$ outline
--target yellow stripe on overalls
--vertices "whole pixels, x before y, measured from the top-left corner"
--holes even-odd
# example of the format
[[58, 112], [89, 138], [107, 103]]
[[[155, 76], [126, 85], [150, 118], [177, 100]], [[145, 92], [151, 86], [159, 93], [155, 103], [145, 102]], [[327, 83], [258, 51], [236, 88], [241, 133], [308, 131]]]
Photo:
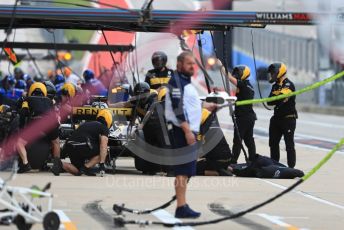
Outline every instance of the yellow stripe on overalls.
[[168, 83], [170, 79], [169, 77], [161, 77], [163, 78], [159, 77], [155, 77], [157, 78], [151, 78], [150, 80], [150, 84], [153, 85], [164, 84], [168, 84]]

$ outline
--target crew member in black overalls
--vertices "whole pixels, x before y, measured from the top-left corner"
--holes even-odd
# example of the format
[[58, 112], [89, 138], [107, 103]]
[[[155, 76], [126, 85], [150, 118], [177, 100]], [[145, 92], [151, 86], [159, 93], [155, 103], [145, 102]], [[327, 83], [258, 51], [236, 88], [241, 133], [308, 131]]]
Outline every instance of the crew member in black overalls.
[[71, 163], [63, 162], [59, 159], [59, 164], [52, 170], [54, 173], [60, 173], [62, 169], [74, 175], [80, 175], [84, 174], [88, 176], [95, 176], [96, 174], [92, 169], [95, 165], [99, 163], [99, 172], [102, 177], [105, 173], [105, 165], [104, 165], [107, 155], [107, 151], [109, 130], [113, 124], [113, 115], [111, 111], [106, 109], [102, 109], [97, 113], [96, 121], [92, 121], [86, 122], [82, 124], [74, 131], [72, 135], [67, 141], [64, 147], [63, 151], [67, 153], [70, 159]]
[[[143, 123], [141, 124], [144, 137], [144, 140], [150, 145], [161, 147], [162, 142], [161, 139], [161, 126], [159, 122], [156, 118], [156, 111], [152, 112], [148, 115], [147, 113], [151, 108], [152, 105], [157, 102], [158, 94], [156, 90], [151, 89], [147, 82], [140, 82], [135, 85], [134, 90], [134, 97], [130, 101], [133, 107], [136, 111], [137, 116], [141, 118], [141, 120], [148, 119]], [[151, 162], [141, 158], [135, 155], [135, 168], [140, 171], [144, 174], [153, 175], [158, 172], [162, 172], [162, 166]], [[145, 118], [146, 114], [149, 118]]]
[[[279, 161], [280, 159], [280, 152], [279, 143], [283, 135], [286, 147], [287, 155], [287, 160], [289, 168], [294, 168], [296, 163], [296, 154], [294, 140], [294, 134], [296, 127], [297, 112], [295, 106], [295, 96], [294, 96], [272, 102], [268, 102], [268, 105], [274, 105], [274, 115], [270, 118], [269, 134], [269, 138], [270, 154], [272, 159]], [[271, 83], [273, 83], [271, 91], [269, 97], [288, 94], [295, 91], [295, 87], [293, 83], [286, 77], [287, 69], [286, 65], [282, 63], [273, 63], [268, 67], [269, 81]]]
[[[233, 147], [232, 151], [234, 156], [230, 162], [236, 164], [241, 152], [242, 146], [242, 139], [247, 147], [250, 161], [254, 160], [256, 153], [256, 148], [254, 139], [253, 134], [255, 122], [257, 119], [256, 115], [253, 109], [252, 105], [246, 105], [242, 106], [235, 106], [235, 112], [236, 120], [240, 136], [240, 139], [237, 130], [234, 130]], [[240, 65], [233, 68], [232, 74], [228, 74], [229, 79], [236, 87], [236, 95], [238, 101], [246, 100], [250, 100], [254, 98], [254, 90], [251, 84], [248, 79], [250, 75], [250, 70], [248, 66]]]
[[[30, 87], [28, 92], [28, 96], [21, 104], [21, 108], [19, 112], [20, 116], [20, 128], [24, 128], [31, 122], [42, 118], [44, 114], [53, 111], [53, 104], [52, 100], [47, 97], [48, 94], [46, 86], [42, 83], [38, 82], [34, 82]], [[32, 133], [25, 132], [19, 139], [16, 146], [21, 159], [21, 163], [19, 168], [18, 173], [24, 173], [30, 171], [32, 164], [37, 165], [41, 167], [46, 159], [43, 152], [39, 151], [33, 153], [34, 155], [30, 160], [27, 153], [26, 146], [34, 143], [29, 143]], [[60, 149], [58, 131], [58, 120], [56, 114], [51, 114], [48, 120], [53, 126], [49, 131], [41, 132], [41, 136], [45, 140], [51, 144], [51, 151], [54, 158], [59, 158], [60, 154]], [[32, 132], [36, 132], [40, 130], [35, 130]]]
[[142, 120], [144, 117], [152, 104], [157, 101], [158, 94], [156, 90], [151, 89], [149, 85], [145, 82], [140, 82], [135, 85], [134, 90], [134, 96], [129, 102], [133, 105], [131, 106], [135, 106], [137, 114]]
[[151, 89], [159, 90], [160, 87], [165, 86], [167, 85], [172, 75], [173, 71], [173, 70], [169, 69], [166, 67], [167, 61], [168, 60], [167, 56], [164, 52], [158, 51], [153, 53], [152, 58], [152, 64], [154, 68], [154, 69], [149, 70], [146, 75], [145, 81], [149, 84]]

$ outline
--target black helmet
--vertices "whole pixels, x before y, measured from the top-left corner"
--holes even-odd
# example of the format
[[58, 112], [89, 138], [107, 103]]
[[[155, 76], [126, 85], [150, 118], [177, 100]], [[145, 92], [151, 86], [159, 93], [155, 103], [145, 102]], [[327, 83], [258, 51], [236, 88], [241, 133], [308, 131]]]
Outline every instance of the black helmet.
[[150, 87], [148, 83], [144, 82], [139, 82], [141, 83], [137, 83], [134, 88], [134, 94], [135, 96], [145, 93], [149, 93], [150, 91]]
[[6, 83], [12, 86], [14, 86], [16, 84], [16, 80], [13, 76], [9, 75], [6, 75], [2, 80], [2, 85], [5, 85]]
[[244, 65], [239, 65], [234, 67], [232, 73], [233, 77], [234, 77], [239, 80], [246, 80], [250, 75], [250, 70], [248, 66]]
[[17, 67], [15, 67], [14, 70], [15, 77], [16, 76], [20, 77], [24, 74], [21, 68]]
[[86, 82], [88, 82], [92, 79], [94, 79], [94, 72], [90, 69], [88, 69], [83, 72], [83, 76]]
[[165, 67], [167, 62], [167, 56], [164, 52], [160, 51], [156, 51], [158, 52], [154, 52], [152, 56], [152, 64], [154, 68], [154, 69], [158, 69], [159, 70]]
[[133, 94], [132, 86], [129, 84], [124, 84], [120, 87], [124, 90], [125, 90], [125, 92], [132, 96]]
[[55, 97], [56, 93], [57, 93], [56, 88], [52, 82], [50, 81], [45, 81], [43, 82], [47, 89], [47, 96], [51, 99], [53, 99]]
[[268, 68], [269, 82], [272, 83], [276, 82], [279, 79], [284, 76], [287, 72], [287, 68], [285, 64], [283, 63], [272, 63]]
[[65, 79], [64, 76], [63, 76], [59, 74], [58, 74], [55, 76], [54, 85], [56, 85], [60, 84], [65, 83]]

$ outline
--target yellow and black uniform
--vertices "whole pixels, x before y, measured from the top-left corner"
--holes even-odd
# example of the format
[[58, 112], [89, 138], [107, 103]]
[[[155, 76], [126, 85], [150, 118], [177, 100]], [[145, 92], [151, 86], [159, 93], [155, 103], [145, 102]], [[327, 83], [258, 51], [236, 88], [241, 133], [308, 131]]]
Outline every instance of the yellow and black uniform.
[[20, 131], [20, 137], [25, 141], [29, 143], [27, 146], [27, 153], [22, 152], [21, 154], [27, 154], [28, 163], [24, 164], [20, 161], [18, 173], [23, 173], [30, 170], [31, 168], [38, 169], [44, 169], [47, 160], [52, 148], [50, 144], [53, 144], [58, 141], [59, 133], [59, 126], [57, 117], [55, 113], [51, 113], [54, 109], [52, 100], [47, 97], [47, 90], [44, 84], [39, 82], [35, 82], [30, 87], [28, 93], [28, 97], [23, 100], [20, 111], [19, 110], [20, 120], [19, 125], [21, 129], [31, 122], [42, 118], [46, 120], [39, 129], [39, 138], [33, 142], [31, 141], [33, 133], [37, 134], [37, 130], [27, 131], [29, 130]]
[[146, 114], [152, 104], [157, 101], [158, 97], [158, 92], [155, 90], [150, 88], [149, 84], [145, 82], [141, 82], [136, 84], [133, 91], [134, 97], [131, 98], [130, 103], [136, 110], [137, 115], [141, 118], [143, 118]]
[[[218, 120], [215, 114], [203, 108], [202, 111], [202, 116], [200, 130], [200, 135], [198, 136], [198, 140], [202, 140], [202, 150], [205, 154], [202, 158], [197, 161], [197, 175], [205, 175], [205, 171], [209, 170], [212, 171], [217, 171], [219, 175], [226, 175], [226, 170], [229, 166], [232, 155], [230, 148], [222, 131], [219, 125]], [[213, 143], [217, 143], [214, 147]]]
[[162, 70], [156, 69], [152, 69], [147, 72], [145, 80], [150, 86], [151, 89], [157, 89], [161, 87], [162, 86], [166, 86], [168, 83], [173, 73], [173, 70], [169, 69], [166, 67], [165, 66]]
[[[54, 107], [53, 102], [50, 98], [47, 97], [47, 91], [46, 87], [43, 83], [37, 82], [31, 86], [29, 90], [28, 95], [23, 101], [21, 105], [21, 108], [19, 112], [20, 116], [20, 128], [24, 128], [27, 124], [33, 120], [40, 119], [45, 114], [51, 111], [53, 111]], [[57, 117], [54, 113], [55, 116], [49, 117], [48, 121], [55, 124], [54, 128], [47, 132], [43, 134], [49, 141], [54, 140], [58, 138], [58, 124]], [[27, 137], [23, 136], [22, 138], [25, 140], [31, 139], [28, 135]]]
[[[256, 148], [254, 139], [253, 134], [255, 122], [257, 119], [256, 115], [253, 109], [252, 105], [246, 105], [244, 106], [235, 106], [235, 112], [236, 120], [240, 136], [240, 139], [237, 130], [234, 131], [233, 146], [232, 150], [233, 152], [233, 157], [231, 161], [233, 163], [237, 163], [241, 150], [242, 145], [241, 141], [243, 141], [247, 147], [250, 161], [253, 161], [256, 154]], [[233, 70], [232, 74], [237, 80], [237, 86], [236, 96], [238, 101], [249, 100], [254, 99], [254, 88], [250, 83], [248, 79], [250, 75], [250, 71], [249, 67], [243, 65], [241, 66], [236, 66]]]
[[[269, 142], [271, 158], [274, 160], [279, 161], [280, 157], [280, 152], [279, 143], [283, 135], [286, 146], [288, 165], [290, 168], [294, 168], [296, 161], [296, 156], [294, 140], [294, 134], [296, 127], [297, 112], [295, 106], [295, 96], [286, 99], [282, 99], [274, 102], [269, 102], [268, 105], [274, 105], [274, 114], [270, 120], [269, 133]], [[283, 94], [288, 94], [295, 91], [295, 87], [293, 83], [287, 78], [286, 78], [280, 82], [276, 82], [272, 87], [269, 97], [271, 97]]]
[[[237, 163], [241, 150], [241, 144], [240, 139], [244, 141], [244, 142], [247, 147], [249, 156], [249, 160], [253, 161], [256, 153], [255, 141], [254, 140], [253, 134], [255, 122], [257, 119], [256, 115], [251, 105], [247, 105], [243, 106], [236, 106], [235, 109], [236, 123], [237, 121], [238, 128], [240, 135], [239, 139], [238, 132], [234, 132], [233, 145], [233, 150], [232, 148], [233, 154], [232, 163]], [[254, 90], [252, 86], [248, 80], [238, 80], [237, 87], [238, 90], [236, 95], [238, 101], [246, 100], [250, 100], [254, 98]]]
[[[135, 108], [138, 116], [145, 121], [142, 129], [145, 141], [149, 144], [158, 147], [164, 147], [162, 146], [164, 136], [161, 130], [161, 126], [156, 109], [151, 108], [152, 105], [158, 101], [158, 94], [156, 90], [152, 90], [146, 82], [141, 82], [136, 85], [134, 89], [134, 94], [137, 99], [134, 103]], [[154, 174], [162, 170], [162, 166], [145, 160], [135, 155], [135, 168], [145, 174]], [[146, 113], [150, 110], [152, 110], [149, 115]], [[149, 116], [149, 118], [145, 117]]]
[[100, 136], [109, 136], [109, 129], [104, 123], [97, 121], [92, 121], [81, 124], [78, 129], [74, 131], [72, 135], [68, 140], [63, 150], [64, 154], [67, 154], [70, 158], [71, 162], [76, 168], [80, 170], [84, 165], [86, 160], [89, 160], [95, 156], [100, 155]]

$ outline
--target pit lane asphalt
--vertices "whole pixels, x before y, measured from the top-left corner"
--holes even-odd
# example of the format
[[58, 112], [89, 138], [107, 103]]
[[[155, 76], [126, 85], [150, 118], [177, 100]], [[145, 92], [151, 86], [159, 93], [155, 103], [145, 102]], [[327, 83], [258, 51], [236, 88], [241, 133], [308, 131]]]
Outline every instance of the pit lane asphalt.
[[[65, 174], [55, 178], [51, 173], [42, 173], [34, 172], [18, 176], [10, 185], [30, 186], [34, 184], [41, 186], [48, 182], [53, 182], [51, 191], [58, 196], [54, 200], [54, 209], [63, 210], [66, 214], [79, 229], [110, 229], [112, 225], [111, 219], [114, 214], [112, 210], [113, 203], [125, 203], [127, 207], [143, 209], [157, 206], [170, 199], [173, 194], [173, 178], [157, 176], [147, 176], [139, 175], [134, 169], [133, 159], [123, 158], [118, 161], [118, 173], [114, 175], [107, 175], [103, 178], [85, 177], [87, 176], [76, 177]], [[197, 227], [194, 229], [222, 229], [226, 228], [239, 229], [343, 229], [344, 223], [344, 196], [342, 179], [343, 171], [344, 156], [338, 153], [314, 176], [291, 193], [265, 207], [236, 220], [223, 222], [212, 226]], [[292, 184], [295, 180], [264, 180], [252, 178], [222, 177], [196, 177], [191, 180], [187, 195], [190, 206], [203, 213], [199, 220], [208, 220], [249, 207], [274, 195], [279, 192], [285, 187]], [[335, 141], [343, 136], [342, 117], [311, 114], [300, 114], [296, 134], [325, 140]], [[307, 172], [325, 155], [328, 150], [316, 147], [314, 142], [296, 145], [297, 157], [297, 167]], [[138, 216], [127, 214], [125, 219], [132, 219], [165, 220], [173, 215], [175, 206], [173, 205], [165, 210], [154, 215]], [[266, 136], [256, 132], [257, 153], [268, 155], [269, 151]], [[263, 110], [256, 109], [258, 117], [256, 128], [262, 129], [262, 133], [268, 131], [267, 125], [269, 114]], [[221, 122], [231, 124], [227, 111], [221, 111]], [[224, 132], [231, 146], [232, 132], [230, 128]], [[281, 162], [286, 162], [285, 152], [282, 147]], [[126, 225], [127, 229], [138, 229], [138, 226]], [[0, 176], [4, 178], [9, 174], [1, 172]], [[43, 229], [39, 224], [33, 229]], [[13, 229], [13, 227], [4, 227], [1, 229]], [[160, 230], [162, 227], [153, 227]]]

